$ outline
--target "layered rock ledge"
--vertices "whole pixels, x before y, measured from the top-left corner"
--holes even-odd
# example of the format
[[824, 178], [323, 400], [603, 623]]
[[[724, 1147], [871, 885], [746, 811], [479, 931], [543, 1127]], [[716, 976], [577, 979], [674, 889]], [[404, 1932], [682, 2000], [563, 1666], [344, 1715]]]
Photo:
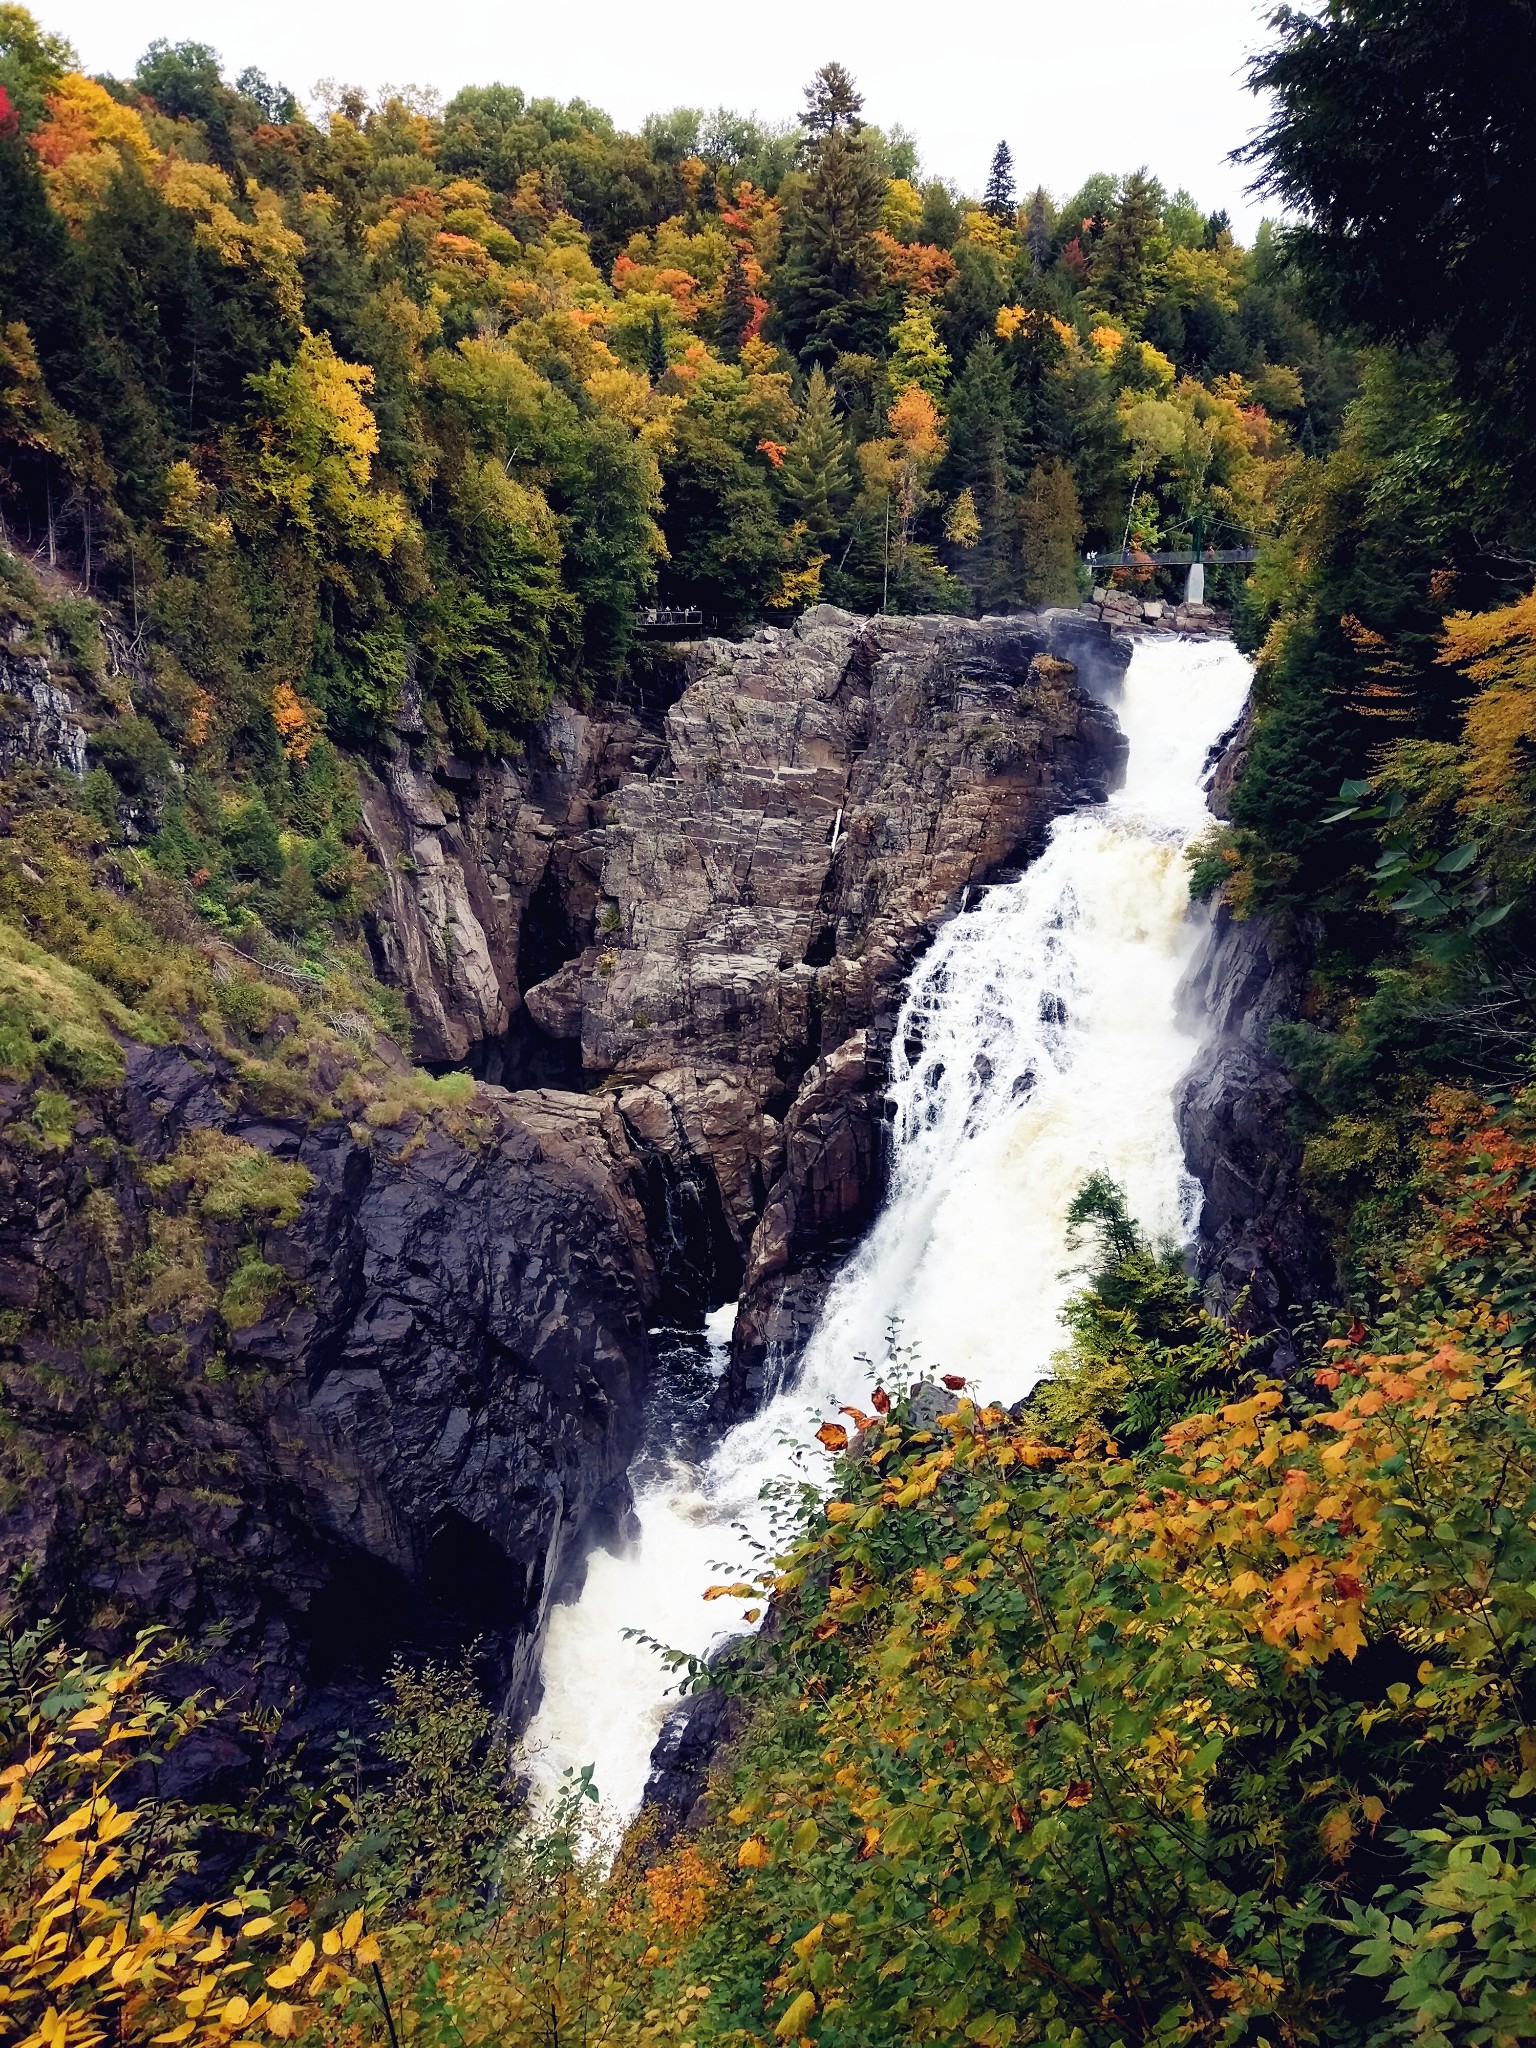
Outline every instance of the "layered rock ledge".
[[611, 1093], [630, 1136], [652, 1158], [673, 1268], [691, 1274], [700, 1306], [742, 1294], [728, 1406], [750, 1406], [804, 1337], [835, 1263], [870, 1220], [878, 1196], [885, 1043], [911, 963], [972, 886], [1029, 857], [1055, 814], [1100, 796], [1120, 771], [1124, 749], [1111, 715], [1082, 685], [1113, 693], [1130, 647], [1073, 612], [970, 621], [926, 618], [861, 621], [825, 605], [739, 644], [710, 639], [678, 654], [680, 693], [658, 721], [633, 712], [563, 713], [525, 763], [475, 771], [429, 756], [404, 733], [367, 813], [391, 893], [376, 926], [380, 965], [401, 982], [430, 1047], [507, 1079], [550, 1077]]

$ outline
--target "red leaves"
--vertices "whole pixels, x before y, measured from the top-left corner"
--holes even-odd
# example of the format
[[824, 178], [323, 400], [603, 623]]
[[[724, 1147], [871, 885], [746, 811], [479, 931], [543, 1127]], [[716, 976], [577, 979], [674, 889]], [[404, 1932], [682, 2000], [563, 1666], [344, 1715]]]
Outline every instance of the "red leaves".
[[958, 1392], [963, 1390], [967, 1383], [963, 1376], [945, 1373], [942, 1377], [942, 1384], [948, 1389]]
[[889, 1413], [892, 1405], [890, 1397], [881, 1386], [877, 1386], [871, 1396], [872, 1405], [879, 1414], [884, 1415]]
[[1360, 1601], [1365, 1598], [1367, 1589], [1360, 1579], [1352, 1574], [1343, 1572], [1335, 1574], [1333, 1581], [1334, 1590], [1340, 1599], [1351, 1601]]
[[1070, 1808], [1081, 1808], [1091, 1801], [1093, 1790], [1091, 1782], [1086, 1780], [1077, 1780], [1069, 1783], [1064, 1793], [1064, 1804]]

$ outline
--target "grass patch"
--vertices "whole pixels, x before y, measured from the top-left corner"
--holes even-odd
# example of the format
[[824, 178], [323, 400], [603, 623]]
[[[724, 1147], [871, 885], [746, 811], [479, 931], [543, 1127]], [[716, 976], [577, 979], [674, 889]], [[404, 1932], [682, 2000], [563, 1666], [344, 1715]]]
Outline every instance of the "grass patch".
[[149, 1185], [159, 1193], [183, 1181], [192, 1185], [200, 1214], [209, 1221], [238, 1221], [258, 1218], [280, 1227], [297, 1221], [304, 1196], [315, 1186], [312, 1175], [300, 1162], [284, 1162], [228, 1134], [207, 1129], [191, 1132], [168, 1160], [145, 1175]]
[[153, 1025], [113, 995], [89, 974], [69, 965], [30, 942], [10, 924], [0, 920], [0, 1074], [25, 1082], [42, 1068], [81, 1086], [111, 1085], [123, 1079], [124, 1062], [116, 1034], [131, 1035], [150, 1043], [163, 1042]]
[[254, 1248], [248, 1247], [224, 1288], [220, 1301], [220, 1312], [227, 1327], [233, 1331], [240, 1331], [259, 1323], [285, 1284], [285, 1276], [281, 1269], [264, 1260]]

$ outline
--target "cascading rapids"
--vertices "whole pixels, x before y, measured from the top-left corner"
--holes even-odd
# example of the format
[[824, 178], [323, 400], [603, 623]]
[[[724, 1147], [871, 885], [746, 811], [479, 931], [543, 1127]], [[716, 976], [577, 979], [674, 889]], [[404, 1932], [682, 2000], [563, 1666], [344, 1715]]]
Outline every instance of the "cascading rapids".
[[1250, 668], [1230, 644], [1153, 640], [1138, 644], [1115, 707], [1129, 744], [1126, 783], [1108, 802], [1058, 819], [1043, 853], [1017, 881], [991, 888], [943, 929], [912, 979], [893, 1040], [894, 1133], [890, 1189], [883, 1212], [834, 1284], [792, 1387], [722, 1439], [703, 1466], [663, 1460], [636, 1496], [642, 1537], [625, 1556], [594, 1555], [581, 1599], [553, 1614], [543, 1665], [544, 1701], [527, 1737], [535, 1779], [553, 1788], [563, 1769], [593, 1762], [609, 1815], [622, 1821], [638, 1808], [669, 1682], [658, 1656], [624, 1629], [700, 1653], [736, 1622], [699, 1598], [712, 1579], [737, 1574], [771, 1533], [764, 1486], [820, 1469], [808, 1418], [860, 1400], [876, 1378], [892, 1332], [925, 1372], [962, 1372], [985, 1398], [1014, 1401], [1042, 1376], [1063, 1339], [1059, 1313], [1073, 1285], [1065, 1212], [1086, 1177], [1102, 1170], [1125, 1188], [1133, 1214], [1152, 1235], [1187, 1235], [1199, 1196], [1182, 1163], [1171, 1096], [1197, 1047], [1175, 1013], [1175, 991], [1199, 936], [1189, 912], [1185, 847], [1207, 820], [1201, 775], [1212, 743], [1240, 715]]

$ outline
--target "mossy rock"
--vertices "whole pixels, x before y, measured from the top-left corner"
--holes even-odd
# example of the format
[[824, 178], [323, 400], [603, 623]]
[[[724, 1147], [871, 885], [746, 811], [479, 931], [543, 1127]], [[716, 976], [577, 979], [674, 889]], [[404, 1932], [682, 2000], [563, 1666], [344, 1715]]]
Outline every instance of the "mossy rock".
[[120, 1083], [125, 1069], [118, 1037], [132, 1036], [151, 1043], [161, 1043], [161, 1033], [88, 974], [36, 946], [11, 925], [0, 920], [0, 1073], [11, 1079], [27, 1081], [42, 1068], [84, 1087]]

